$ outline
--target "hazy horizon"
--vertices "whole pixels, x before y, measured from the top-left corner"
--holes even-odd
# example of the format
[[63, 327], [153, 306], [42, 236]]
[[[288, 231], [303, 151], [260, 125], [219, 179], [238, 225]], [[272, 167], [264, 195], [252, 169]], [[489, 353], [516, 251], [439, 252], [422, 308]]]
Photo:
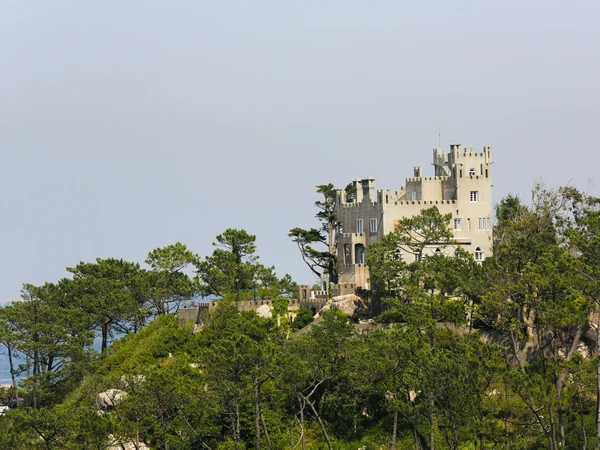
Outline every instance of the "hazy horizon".
[[377, 188], [398, 189], [417, 164], [431, 176], [432, 148], [457, 142], [480, 151], [485, 144], [494, 147], [494, 202], [511, 192], [527, 200], [532, 186], [538, 179], [550, 186], [569, 184], [599, 197], [598, 161], [600, 86], [598, 3], [548, 1], [485, 3], [449, 2], [313, 2], [82, 2], [65, 0], [61, 2], [3, 2], [0, 6], [0, 50], [3, 60], [0, 118], [3, 155], [1, 182], [5, 227], [0, 240], [3, 251], [0, 300], [17, 299], [22, 283], [42, 284], [68, 275], [64, 268], [100, 257], [115, 257], [142, 262], [150, 250], [180, 241], [202, 257], [210, 254], [215, 236], [227, 228], [242, 228], [255, 235], [262, 264], [275, 265], [279, 276], [290, 273], [297, 282], [310, 284], [315, 280], [286, 233], [293, 227], [315, 227], [315, 185], [331, 183], [341, 188], [357, 177], [375, 176]]

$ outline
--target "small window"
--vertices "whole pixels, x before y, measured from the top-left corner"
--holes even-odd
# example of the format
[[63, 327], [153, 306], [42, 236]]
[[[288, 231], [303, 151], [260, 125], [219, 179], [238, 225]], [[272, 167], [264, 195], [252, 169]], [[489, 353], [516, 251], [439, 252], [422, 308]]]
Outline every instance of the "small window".
[[473, 202], [478, 202], [478, 191], [470, 191], [470, 201]]
[[377, 219], [375, 218], [371, 218], [370, 221], [370, 232], [372, 233], [376, 233], [377, 231]]
[[411, 192], [411, 199], [412, 201], [416, 201], [416, 192]]
[[434, 252], [435, 255], [438, 256], [442, 254], [442, 251], [440, 247], [437, 247]]
[[362, 233], [363, 231], [363, 223], [362, 219], [357, 219], [356, 222], [356, 233]]
[[469, 171], [469, 176], [471, 177], [476, 176], [476, 170], [473, 168], [472, 167]]
[[474, 255], [474, 259], [477, 261], [483, 261], [483, 256], [484, 256], [483, 252], [480, 247], [477, 247], [475, 250]]
[[462, 230], [462, 219], [460, 218], [455, 218], [454, 221], [454, 230], [458, 230], [458, 231]]
[[479, 230], [489, 230], [490, 228], [490, 222], [489, 218], [485, 217], [487, 218], [479, 218], [478, 220]]

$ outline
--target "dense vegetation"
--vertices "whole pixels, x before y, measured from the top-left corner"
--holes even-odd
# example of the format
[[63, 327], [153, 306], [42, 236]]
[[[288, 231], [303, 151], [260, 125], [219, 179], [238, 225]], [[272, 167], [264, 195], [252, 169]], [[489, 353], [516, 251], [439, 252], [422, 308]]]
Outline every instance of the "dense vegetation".
[[[0, 418], [0, 448], [21, 449], [39, 448], [106, 449], [129, 445], [168, 449], [344, 449], [449, 448], [580, 449], [600, 447], [600, 367], [598, 359], [598, 319], [600, 292], [600, 201], [570, 188], [551, 190], [536, 188], [530, 207], [510, 195], [497, 205], [493, 255], [480, 264], [453, 243], [447, 217], [433, 208], [400, 222], [398, 229], [367, 250], [372, 285], [386, 308], [373, 324], [355, 325], [341, 312], [329, 311], [311, 324], [305, 310], [292, 323], [285, 316], [279, 321], [236, 309], [234, 301], [255, 295], [273, 298], [290, 296], [295, 289], [290, 277], [278, 278], [255, 259], [254, 237], [241, 230], [228, 230], [218, 237], [214, 254], [201, 260], [180, 244], [151, 252], [148, 271], [121, 260], [102, 260], [70, 269], [73, 277], [40, 287], [25, 285], [24, 301], [2, 310], [0, 341], [10, 353], [26, 355], [28, 376], [21, 382], [19, 406]], [[201, 330], [179, 326], [170, 311], [197, 292], [223, 296], [219, 307], [202, 318]], [[89, 347], [95, 333], [104, 342], [116, 331], [128, 334], [96, 355]], [[97, 394], [117, 388], [125, 395], [99, 412]], [[297, 229], [293, 236], [304, 253], [317, 236]], [[196, 278], [183, 274], [187, 265], [195, 267]], [[330, 216], [319, 218], [328, 231], [332, 222]], [[319, 267], [326, 269], [330, 258], [324, 254]], [[444, 251], [427, 256], [433, 246]]]

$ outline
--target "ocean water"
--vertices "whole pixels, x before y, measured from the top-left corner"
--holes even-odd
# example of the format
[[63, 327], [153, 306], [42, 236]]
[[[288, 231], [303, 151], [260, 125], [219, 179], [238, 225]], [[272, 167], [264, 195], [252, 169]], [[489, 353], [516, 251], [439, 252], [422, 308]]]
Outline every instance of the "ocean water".
[[[0, 384], [12, 384], [10, 373], [10, 368], [8, 356], [6, 352], [6, 349], [2, 347], [0, 350]], [[24, 362], [24, 360], [20, 358], [13, 357], [13, 363], [16, 368], [20, 364]]]

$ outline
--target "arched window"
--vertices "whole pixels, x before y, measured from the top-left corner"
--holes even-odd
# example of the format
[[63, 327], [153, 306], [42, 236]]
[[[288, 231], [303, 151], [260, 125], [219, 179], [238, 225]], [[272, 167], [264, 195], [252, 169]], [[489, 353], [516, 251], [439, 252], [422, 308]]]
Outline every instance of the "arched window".
[[437, 247], [434, 251], [434, 255], [436, 255], [437, 256], [442, 254], [442, 251], [440, 247]]
[[307, 290], [305, 289], [303, 289], [302, 294], [303, 300], [306, 300], [307, 298]]
[[365, 264], [365, 249], [364, 245], [360, 244], [356, 244], [355, 249], [355, 256], [356, 264]]
[[469, 171], [469, 176], [473, 177], [474, 176], [476, 175], [476, 170], [473, 168], [472, 167]]
[[455, 249], [454, 253], [454, 257], [461, 257], [461, 252], [460, 247], [457, 246]]
[[475, 250], [474, 255], [474, 259], [477, 261], [482, 261], [483, 259], [484, 254], [480, 247], [477, 247]]

